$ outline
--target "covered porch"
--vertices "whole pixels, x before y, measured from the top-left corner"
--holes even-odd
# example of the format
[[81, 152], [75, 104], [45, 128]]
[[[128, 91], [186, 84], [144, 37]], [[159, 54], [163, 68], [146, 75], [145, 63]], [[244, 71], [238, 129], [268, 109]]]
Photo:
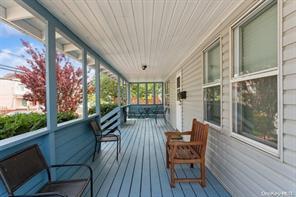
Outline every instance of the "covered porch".
[[[101, 151], [96, 157], [96, 159], [93, 163], [90, 158], [85, 161], [90, 165], [94, 171], [94, 192], [95, 196], [180, 196], [230, 196], [223, 186], [209, 170], [207, 170], [207, 186], [203, 188], [198, 184], [194, 183], [185, 183], [177, 184], [176, 188], [171, 188], [169, 181], [169, 171], [166, 167], [165, 154], [165, 140], [164, 131], [174, 130], [166, 121], [160, 118], [156, 124], [155, 119], [130, 119], [122, 127], [122, 149], [117, 162], [116, 157], [116, 145], [108, 143], [102, 145]], [[179, 165], [176, 171], [178, 177], [184, 177], [189, 178], [199, 176], [199, 167], [189, 168], [189, 165]], [[64, 172], [60, 176], [64, 178], [68, 176], [76, 178], [81, 177], [86, 171], [81, 169], [71, 175]], [[89, 191], [87, 191], [86, 196], [89, 196]], [[65, 144], [64, 146], [69, 146]]]
[[[86, 0], [82, 1], [52, 0], [0, 0], [0, 162], [23, 149], [37, 145], [47, 164], [81, 164], [90, 166], [93, 172], [93, 185], [94, 196], [153, 196], [210, 196], [296, 196], [296, 40], [296, 0], [290, 0], [122, 0]], [[192, 123], [193, 118], [208, 128], [205, 157], [206, 169], [206, 187], [196, 183], [179, 183], [170, 185], [170, 173], [166, 166], [166, 131], [187, 131], [194, 130]], [[117, 161], [116, 142], [102, 143], [92, 162], [97, 135], [93, 135], [90, 123], [95, 119], [101, 130], [108, 130], [112, 134], [121, 131], [121, 149]], [[39, 191], [48, 181], [46, 174], [42, 172], [26, 178], [23, 185], [14, 185], [14, 195], [31, 195]], [[49, 171], [53, 181], [86, 178], [88, 174], [85, 168], [76, 167], [67, 169], [56, 169]], [[190, 178], [199, 176], [199, 166], [176, 165], [177, 178]], [[0, 196], [7, 197], [7, 184], [0, 172]], [[91, 196], [90, 184], [80, 196]], [[6, 168], [0, 165], [3, 173]]]

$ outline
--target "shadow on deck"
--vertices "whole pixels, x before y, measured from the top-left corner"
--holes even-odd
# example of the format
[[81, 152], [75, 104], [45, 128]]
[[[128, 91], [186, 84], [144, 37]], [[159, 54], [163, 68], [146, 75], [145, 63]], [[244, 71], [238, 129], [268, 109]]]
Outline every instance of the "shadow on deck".
[[[103, 144], [101, 153], [96, 155], [96, 160], [93, 162], [89, 162], [94, 172], [94, 194], [101, 197], [106, 196], [175, 196], [179, 197], [184, 196], [207, 196], [211, 197], [218, 196], [231, 196], [212, 174], [208, 169], [206, 173], [207, 181], [207, 186], [203, 189], [199, 184], [193, 183], [181, 183], [176, 185], [176, 188], [171, 188], [169, 182], [169, 173], [165, 165], [165, 140], [164, 131], [171, 130], [170, 126], [165, 124], [164, 120], [159, 120], [157, 125], [153, 119], [140, 119], [138, 120], [129, 120], [122, 128], [122, 149], [117, 163], [116, 158], [116, 145], [113, 143], [107, 143]], [[178, 177], [190, 177], [199, 175], [199, 171], [196, 165], [193, 170], [187, 165], [180, 166], [176, 169]], [[88, 192], [85, 196], [89, 196]], [[83, 172], [80, 173], [82, 177]]]

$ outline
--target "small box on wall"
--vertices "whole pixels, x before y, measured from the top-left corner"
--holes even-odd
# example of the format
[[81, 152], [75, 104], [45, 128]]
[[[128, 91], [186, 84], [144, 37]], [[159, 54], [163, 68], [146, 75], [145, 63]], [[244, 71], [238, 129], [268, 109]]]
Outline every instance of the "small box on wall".
[[182, 91], [178, 93], [179, 100], [180, 99], [186, 99], [187, 95], [187, 92], [186, 91]]

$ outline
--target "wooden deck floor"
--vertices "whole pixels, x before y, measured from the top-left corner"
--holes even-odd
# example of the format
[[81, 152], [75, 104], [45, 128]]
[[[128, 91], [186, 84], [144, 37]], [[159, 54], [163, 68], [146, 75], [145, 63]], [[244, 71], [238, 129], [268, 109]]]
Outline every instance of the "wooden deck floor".
[[[95, 196], [101, 197], [108, 196], [150, 196], [154, 197], [161, 196], [174, 196], [178, 197], [185, 196], [207, 196], [211, 197], [218, 196], [231, 196], [223, 187], [211, 173], [207, 169], [207, 187], [203, 188], [197, 184], [186, 183], [178, 184], [172, 189], [169, 184], [169, 175], [165, 165], [164, 131], [172, 129], [162, 121], [164, 120], [159, 120], [157, 125], [153, 119], [142, 119], [138, 120], [129, 120], [127, 124], [122, 128], [122, 149], [117, 163], [116, 158], [116, 144], [108, 143], [103, 144], [101, 153], [97, 154], [95, 162], [92, 162], [91, 165], [94, 171], [94, 186]], [[200, 174], [196, 165], [193, 170], [187, 166], [180, 166], [177, 170], [177, 177], [189, 177]]]

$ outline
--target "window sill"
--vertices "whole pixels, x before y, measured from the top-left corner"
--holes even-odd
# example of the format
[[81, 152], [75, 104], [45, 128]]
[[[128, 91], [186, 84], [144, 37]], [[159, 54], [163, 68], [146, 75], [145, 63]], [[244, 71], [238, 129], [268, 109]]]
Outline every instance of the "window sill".
[[5, 139], [1, 140], [0, 143], [0, 151], [20, 144], [34, 139], [40, 137], [49, 133], [49, 130], [47, 128], [43, 128], [38, 130], [25, 133], [15, 136]]
[[244, 143], [264, 152], [264, 153], [268, 153], [268, 154], [278, 158], [280, 158], [279, 152], [278, 150], [261, 143], [260, 143], [256, 141], [241, 135], [233, 132], [231, 132], [231, 137]]
[[222, 127], [214, 124], [205, 120], [204, 119], [204, 123], [209, 125], [209, 127], [220, 132], [222, 131]]

